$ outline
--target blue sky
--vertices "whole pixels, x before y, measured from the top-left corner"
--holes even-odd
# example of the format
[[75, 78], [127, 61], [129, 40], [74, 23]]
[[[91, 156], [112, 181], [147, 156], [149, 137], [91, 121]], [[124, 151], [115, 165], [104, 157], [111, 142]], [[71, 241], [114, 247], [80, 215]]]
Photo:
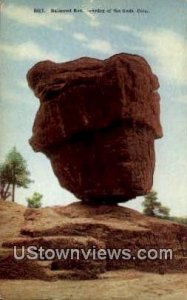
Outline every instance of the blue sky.
[[[68, 203], [75, 200], [74, 196], [60, 187], [57, 180], [52, 171], [50, 163], [44, 155], [33, 152], [28, 142], [32, 132], [32, 126], [36, 112], [39, 106], [39, 102], [27, 85], [26, 74], [29, 68], [38, 61], [48, 59], [58, 62], [66, 61], [78, 58], [82, 56], [89, 56], [104, 59], [116, 53], [124, 52], [143, 55], [159, 78], [160, 83], [161, 107], [161, 120], [165, 137], [155, 142], [156, 154], [156, 167], [154, 177], [154, 188], [158, 193], [159, 200], [171, 209], [171, 215], [187, 216], [187, 108], [187, 60], [185, 56], [187, 48], [187, 0], [149, 0], [133, 1], [121, 0], [112, 1], [108, 0], [96, 1], [62, 1], [6, 0], [1, 2], [1, 43], [0, 47], [1, 59], [1, 87], [0, 91], [1, 119], [1, 125], [0, 130], [1, 138], [0, 159], [3, 160], [7, 152], [15, 145], [27, 161], [29, 169], [35, 182], [26, 190], [21, 189], [17, 191], [16, 198], [19, 203], [26, 204], [25, 199], [35, 191], [43, 194], [43, 202], [44, 206]], [[61, 13], [51, 14], [50, 9], [83, 9], [84, 13]], [[129, 207], [141, 210], [142, 196], [127, 203]], [[90, 13], [88, 9], [112, 9], [112, 13]], [[115, 8], [122, 9], [134, 9], [134, 13], [113, 13]], [[45, 8], [45, 14], [33, 13], [33, 8]], [[136, 13], [139, 8], [148, 10], [148, 13]]]

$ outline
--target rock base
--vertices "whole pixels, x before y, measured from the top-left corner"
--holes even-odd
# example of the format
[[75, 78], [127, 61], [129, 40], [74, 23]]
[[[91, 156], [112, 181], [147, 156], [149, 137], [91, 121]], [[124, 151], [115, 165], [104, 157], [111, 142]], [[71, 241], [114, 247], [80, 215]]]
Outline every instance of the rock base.
[[[69, 279], [91, 279], [100, 277], [100, 274], [109, 270], [124, 269], [134, 269], [142, 271], [159, 273], [163, 274], [169, 272], [187, 272], [187, 258], [184, 254], [185, 247], [183, 238], [187, 235], [187, 227], [183, 225], [160, 219], [148, 217], [128, 208], [115, 205], [88, 205], [79, 202], [66, 206], [59, 206], [47, 208], [35, 209], [25, 209], [21, 208], [16, 210], [20, 221], [20, 230], [13, 232], [3, 236], [0, 252], [0, 279], [39, 279], [46, 280]], [[26, 249], [30, 245], [47, 249], [82, 249], [86, 251], [90, 249], [95, 249], [95, 251], [101, 249], [129, 249], [133, 257], [129, 260], [121, 258], [119, 259], [95, 259], [91, 256], [87, 261], [82, 256], [78, 259], [72, 259], [68, 258], [63, 260], [53, 259], [49, 260], [45, 259], [31, 260], [26, 259], [18, 261], [13, 256], [13, 248], [15, 245], [19, 256], [23, 245]], [[146, 259], [141, 260], [137, 258], [137, 251], [140, 249], [156, 249], [159, 254], [160, 249], [171, 249], [173, 258], [167, 260], [158, 258], [154, 260]], [[0, 211], [1, 219], [6, 221], [4, 217], [8, 212], [11, 216], [12, 209], [19, 208], [18, 204], [4, 203]], [[14, 224], [3, 224], [6, 232], [8, 227]]]

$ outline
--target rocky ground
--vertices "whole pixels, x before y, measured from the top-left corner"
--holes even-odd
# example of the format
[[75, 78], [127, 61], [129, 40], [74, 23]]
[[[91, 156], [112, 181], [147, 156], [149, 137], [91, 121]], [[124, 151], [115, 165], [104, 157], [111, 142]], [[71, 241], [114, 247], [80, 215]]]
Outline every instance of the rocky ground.
[[158, 300], [156, 299], [165, 300], [183, 300], [187, 299], [187, 274], [167, 274], [163, 275], [134, 271], [117, 271], [107, 272], [103, 277], [103, 279], [91, 280], [77, 280], [79, 281], [71, 280], [62, 280], [53, 282], [49, 282], [38, 280], [0, 280], [0, 299], [7, 300], [84, 300], [109, 300], [111, 299], [116, 300], [120, 299], [121, 300], [151, 300], [149, 299]]
[[[149, 218], [133, 210], [114, 205], [108, 206], [91, 206], [75, 203], [65, 207], [56, 207], [37, 209], [27, 209], [20, 205], [7, 202], [0, 202], [0, 211], [0, 299], [8, 300], [21, 299], [35, 300], [80, 299], [175, 299], [186, 299], [187, 285], [187, 260], [182, 251], [182, 237], [187, 233], [186, 226], [153, 218]], [[173, 261], [146, 261], [142, 262], [136, 261], [88, 261], [86, 264], [84, 260], [70, 262], [46, 261], [25, 261], [18, 263], [12, 258], [12, 248], [14, 244], [18, 247], [34, 245], [47, 247], [82, 248], [86, 249], [94, 245], [98, 248], [129, 248], [135, 251], [139, 248], [152, 248], [167, 247], [173, 249], [174, 257]]]

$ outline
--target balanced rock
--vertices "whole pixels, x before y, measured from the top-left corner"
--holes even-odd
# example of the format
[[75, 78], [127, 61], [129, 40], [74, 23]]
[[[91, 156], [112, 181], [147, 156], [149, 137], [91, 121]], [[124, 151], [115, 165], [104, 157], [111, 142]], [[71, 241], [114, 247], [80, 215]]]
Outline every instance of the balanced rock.
[[126, 54], [117, 54], [105, 60], [85, 57], [64, 63], [56, 63], [49, 61], [39, 62], [30, 69], [27, 75], [29, 86], [40, 100], [40, 107], [37, 113], [33, 127], [33, 135], [29, 142], [34, 150], [45, 153], [51, 162], [53, 170], [62, 186], [73, 193], [83, 201], [94, 201], [111, 203], [124, 202], [137, 196], [146, 194], [152, 188], [155, 161], [154, 140], [163, 136], [159, 118], [159, 95], [157, 91], [159, 84], [157, 77], [153, 74], [149, 65], [142, 56]]

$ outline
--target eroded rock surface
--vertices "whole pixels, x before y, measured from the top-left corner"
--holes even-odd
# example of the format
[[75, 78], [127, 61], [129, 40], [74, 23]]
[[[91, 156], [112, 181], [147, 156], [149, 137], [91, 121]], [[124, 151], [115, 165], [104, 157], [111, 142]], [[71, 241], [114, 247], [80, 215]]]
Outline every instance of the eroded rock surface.
[[56, 63], [49, 61], [39, 62], [27, 73], [28, 84], [40, 100], [40, 107], [36, 116], [33, 128], [33, 134], [30, 143], [34, 150], [45, 153], [50, 159], [53, 170], [62, 186], [70, 191], [83, 201], [114, 202], [124, 202], [137, 196], [146, 194], [152, 186], [155, 161], [154, 146], [154, 139], [162, 137], [162, 131], [159, 118], [159, 95], [156, 91], [159, 87], [158, 79], [152, 72], [150, 67], [144, 58], [136, 55], [124, 54], [117, 54], [105, 60], [90, 58], [82, 58], [64, 63]]
[[[112, 270], [125, 269], [130, 269], [155, 273], [174, 273], [176, 272], [187, 273], [187, 260], [185, 255], [186, 251], [187, 226], [156, 218], [148, 217], [128, 208], [115, 205], [86, 204], [81, 202], [77, 203], [73, 203], [67, 206], [62, 206], [34, 209], [31, 208], [20, 210], [20, 206], [15, 203], [8, 205], [5, 201], [0, 210], [0, 220], [4, 230], [4, 234], [1, 238], [0, 253], [0, 279], [40, 279], [44, 280], [67, 279], [81, 279], [100, 278], [102, 273]], [[72, 260], [70, 253], [60, 259], [47, 257], [31, 260], [26, 257], [24, 260], [16, 260], [13, 254], [13, 247], [16, 247], [16, 252], [19, 257], [24, 246], [25, 254], [29, 246], [34, 246], [38, 249], [41, 247], [46, 250], [51, 249], [55, 249], [67, 251], [80, 250], [80, 260], [74, 255]], [[3, 216], [8, 214], [14, 217], [17, 210], [17, 219], [20, 220], [19, 227], [19, 231], [9, 231], [9, 219], [4, 219]], [[104, 259], [95, 259], [93, 255], [89, 255], [87, 260], [81, 253], [82, 249], [85, 251], [106, 251], [107, 255]], [[130, 252], [132, 256], [128, 257], [121, 252], [124, 248]], [[152, 258], [156, 254], [155, 260], [148, 258], [148, 251], [152, 251]], [[147, 252], [141, 252], [141, 257], [137, 256], [141, 248]], [[112, 257], [108, 254], [113, 252], [118, 253]], [[167, 256], [161, 250], [166, 248]], [[143, 256], [145, 255], [144, 259], [139, 259]]]

